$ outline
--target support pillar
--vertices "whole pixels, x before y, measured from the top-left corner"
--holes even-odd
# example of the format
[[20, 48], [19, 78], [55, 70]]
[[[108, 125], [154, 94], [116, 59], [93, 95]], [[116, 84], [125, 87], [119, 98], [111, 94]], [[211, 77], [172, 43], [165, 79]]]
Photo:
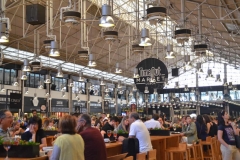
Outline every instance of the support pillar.
[[73, 108], [73, 104], [72, 101], [73, 103], [72, 98], [72, 85], [73, 81], [72, 80], [72, 76], [70, 76], [70, 79], [68, 81], [68, 103], [69, 109], [69, 113], [70, 115], [72, 111], [73, 113], [73, 109], [71, 108]]

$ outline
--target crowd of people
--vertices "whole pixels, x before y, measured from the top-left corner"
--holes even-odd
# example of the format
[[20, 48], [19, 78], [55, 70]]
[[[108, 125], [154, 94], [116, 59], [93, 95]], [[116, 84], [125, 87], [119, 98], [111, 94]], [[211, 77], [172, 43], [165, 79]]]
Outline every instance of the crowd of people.
[[[95, 159], [102, 160], [106, 160], [107, 156], [104, 138], [111, 138], [106, 134], [110, 131], [115, 132], [123, 132], [128, 134], [128, 138], [136, 138], [139, 142], [139, 151], [146, 154], [148, 151], [154, 149], [152, 147], [149, 130], [157, 128], [166, 129], [173, 127], [177, 127], [181, 129], [181, 136], [187, 137], [187, 143], [191, 144], [196, 143], [200, 140], [205, 141], [208, 136], [212, 137], [216, 136], [221, 144], [221, 148], [223, 160], [237, 160], [240, 156], [240, 151], [236, 148], [235, 135], [239, 135], [238, 123], [240, 122], [235, 119], [230, 119], [228, 113], [223, 111], [218, 114], [218, 117], [212, 117], [208, 115], [199, 115], [195, 117], [185, 116], [181, 118], [175, 117], [172, 122], [166, 121], [166, 117], [163, 115], [154, 114], [150, 117], [141, 119], [138, 113], [131, 113], [127, 116], [121, 117], [107, 117], [105, 113], [102, 113], [100, 117], [92, 116], [85, 114], [80, 114], [66, 115], [59, 119], [58, 129], [59, 135], [53, 143], [53, 151], [48, 153], [50, 160], [66, 159], [81, 160], [91, 160]], [[13, 137], [20, 134], [22, 140], [31, 141], [40, 143], [40, 148], [47, 146], [44, 130], [55, 128], [57, 127], [51, 119], [45, 119], [44, 121], [34, 112], [32, 117], [30, 117], [24, 126], [27, 128], [21, 128], [18, 121], [13, 121], [13, 114], [8, 110], [0, 110], [0, 137]], [[117, 140], [123, 142], [126, 138], [120, 135]]]

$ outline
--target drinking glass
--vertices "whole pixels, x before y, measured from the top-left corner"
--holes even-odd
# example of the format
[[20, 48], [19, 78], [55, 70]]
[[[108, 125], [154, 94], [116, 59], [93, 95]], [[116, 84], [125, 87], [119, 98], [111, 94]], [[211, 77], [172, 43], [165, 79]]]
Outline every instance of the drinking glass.
[[110, 143], [110, 139], [112, 132], [111, 130], [107, 130], [107, 136], [109, 137], [109, 141]]
[[8, 155], [8, 151], [10, 148], [13, 141], [13, 139], [9, 137], [5, 137], [4, 139], [3, 137], [3, 146], [6, 151], [6, 156], [5, 160], [9, 160]]
[[115, 139], [116, 141], [117, 139], [117, 131], [113, 131], [113, 135]]
[[173, 129], [175, 133], [176, 130], [176, 126], [177, 125], [173, 124]]

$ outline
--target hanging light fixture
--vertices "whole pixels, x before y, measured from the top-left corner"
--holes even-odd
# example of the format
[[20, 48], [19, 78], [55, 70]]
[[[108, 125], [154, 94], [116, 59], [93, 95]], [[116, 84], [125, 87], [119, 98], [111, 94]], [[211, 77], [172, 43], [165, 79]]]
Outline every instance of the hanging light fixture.
[[221, 77], [220, 79], [220, 74], [218, 74], [217, 73], [215, 82], [222, 82]]
[[57, 41], [51, 41], [51, 46], [49, 54], [50, 57], [56, 57], [60, 56], [59, 48], [58, 45]]
[[132, 90], [133, 92], [137, 91], [137, 89], [136, 84], [131, 85], [133, 86]]
[[119, 90], [118, 94], [122, 95], [123, 94], [123, 90]]
[[102, 16], [100, 20], [99, 26], [102, 27], [108, 28], [109, 27], [113, 27], [114, 25], [114, 21], [112, 17], [112, 15], [111, 6], [106, 4], [105, 3], [102, 7]]
[[0, 87], [0, 92], [5, 92], [6, 91], [4, 87], [4, 86], [3, 82]]
[[7, 24], [6, 23], [2, 23], [1, 21], [0, 26], [0, 43], [5, 43], [9, 42], [9, 35], [7, 31]]
[[173, 51], [173, 45], [169, 44], [167, 44], [167, 52], [165, 58], [167, 59], [171, 59], [176, 57]]
[[120, 80], [119, 79], [117, 87], [118, 89], [122, 88], [122, 85]]
[[149, 37], [149, 30], [145, 28], [144, 27], [141, 31], [141, 41], [139, 45], [140, 46], [151, 46], [152, 45], [151, 40]]
[[57, 75], [56, 73], [56, 77], [62, 78], [63, 76], [64, 78], [64, 74], [63, 74], [61, 65], [59, 65]]
[[122, 69], [119, 68], [119, 63], [116, 63], [116, 68], [115, 73], [117, 74], [121, 74], [122, 73]]
[[22, 71], [26, 72], [30, 72], [31, 70], [31, 68], [29, 64], [29, 60], [28, 59], [24, 59], [24, 64], [22, 68]]
[[193, 66], [190, 60], [190, 55], [186, 55], [184, 56], [185, 64], [185, 68], [188, 70], [192, 68]]
[[100, 85], [102, 86], [106, 85], [104, 81], [104, 77], [101, 77]]
[[210, 69], [208, 69], [208, 73], [206, 77], [206, 79], [210, 78], [214, 78], [213, 73], [212, 75], [212, 70]]
[[157, 88], [154, 88], [154, 92], [153, 93], [154, 95], [158, 95]]
[[17, 77], [14, 77], [14, 80], [12, 85], [15, 86], [19, 86], [19, 85]]
[[49, 78], [51, 78], [49, 74], [47, 74], [46, 76], [45, 74], [45, 79], [44, 83], [50, 84], [51, 83], [51, 79]]
[[29, 91], [27, 86], [25, 89], [25, 94], [29, 94]]
[[45, 91], [45, 96], [48, 97], [49, 95], [49, 93], [47, 89]]
[[66, 91], [62, 92], [62, 97], [65, 97], [65, 92]]
[[74, 84], [72, 78], [70, 78], [69, 81], [68, 87], [72, 88], [73, 86], [74, 88]]
[[233, 88], [232, 82], [229, 82], [228, 88], [231, 89]]
[[88, 67], [96, 67], [97, 65], [95, 61], [94, 62], [94, 58], [93, 54], [89, 54], [89, 58]]
[[188, 86], [189, 85], [185, 85], [184, 91], [186, 92], [189, 91]]
[[175, 87], [173, 88], [179, 89], [179, 82], [175, 82]]
[[104, 92], [107, 93], [109, 92], [109, 89], [107, 85], [106, 84]]
[[197, 65], [196, 70], [197, 68], [196, 73], [201, 74], [203, 73], [203, 70], [201, 66], [201, 63], [197, 63]]
[[79, 71], [79, 77], [78, 81], [80, 82], [84, 82], [85, 80], [85, 78], [83, 76], [83, 72], [81, 71]]
[[133, 78], [139, 78], [140, 77], [138, 73], [138, 68], [134, 68], [134, 71]]
[[146, 94], [148, 94], [149, 93], [148, 86], [146, 86], [144, 92]]
[[227, 87], [228, 85], [227, 81], [224, 77], [223, 81], [223, 83], [224, 81], [223, 86]]
[[131, 88], [129, 95], [131, 98], [133, 95], [133, 90]]
[[21, 74], [22, 74], [20, 79], [23, 80], [27, 80], [27, 77], [26, 72], [22, 71]]
[[150, 78], [149, 82], [152, 83], [156, 83], [156, 80], [154, 75], [154, 71], [152, 70], [150, 74]]
[[42, 81], [39, 81], [38, 84], [38, 89], [43, 89], [45, 87], [42, 85]]

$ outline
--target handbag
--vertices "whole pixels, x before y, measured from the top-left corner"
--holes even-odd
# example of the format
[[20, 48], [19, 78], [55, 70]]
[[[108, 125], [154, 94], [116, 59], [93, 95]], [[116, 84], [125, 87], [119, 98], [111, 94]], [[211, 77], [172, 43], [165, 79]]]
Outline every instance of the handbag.
[[239, 149], [240, 149], [240, 136], [236, 135], [235, 136], [236, 147]]

